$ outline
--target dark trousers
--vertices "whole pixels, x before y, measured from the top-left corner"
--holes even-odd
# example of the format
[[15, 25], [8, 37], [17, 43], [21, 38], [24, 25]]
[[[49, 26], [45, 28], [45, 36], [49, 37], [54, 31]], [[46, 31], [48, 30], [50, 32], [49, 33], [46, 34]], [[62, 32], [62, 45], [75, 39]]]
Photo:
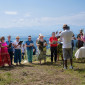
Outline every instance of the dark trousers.
[[57, 60], [57, 47], [52, 47], [50, 48], [51, 50], [51, 62], [53, 62], [53, 55], [54, 57], [55, 63]]
[[22, 53], [22, 58], [24, 61], [24, 57], [25, 53]]
[[12, 51], [10, 52], [9, 52], [11, 63], [12, 66], [13, 55], [13, 51]]

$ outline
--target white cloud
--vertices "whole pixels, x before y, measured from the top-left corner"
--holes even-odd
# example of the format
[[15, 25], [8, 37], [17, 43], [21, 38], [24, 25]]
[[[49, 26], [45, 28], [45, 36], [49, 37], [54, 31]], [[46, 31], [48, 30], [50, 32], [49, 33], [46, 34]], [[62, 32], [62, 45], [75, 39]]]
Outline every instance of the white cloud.
[[31, 17], [31, 14], [30, 13], [26, 13], [24, 16], [25, 17]]
[[5, 14], [10, 15], [17, 15], [17, 12], [15, 11], [5, 11]]
[[[39, 17], [35, 18], [33, 16], [32, 18], [29, 14], [27, 15], [31, 17], [28, 17], [29, 18], [23, 16], [23, 17], [14, 18], [9, 20], [6, 20], [2, 22], [2, 19], [0, 22], [0, 28], [6, 28], [21, 27], [25, 27], [40, 26], [45, 26], [60, 25], [67, 24], [71, 25], [80, 26], [85, 26], [85, 12], [82, 12], [80, 13], [68, 16], [54, 17], [45, 17], [37, 18]], [[16, 12], [12, 13], [10, 12], [7, 14], [18, 14]]]

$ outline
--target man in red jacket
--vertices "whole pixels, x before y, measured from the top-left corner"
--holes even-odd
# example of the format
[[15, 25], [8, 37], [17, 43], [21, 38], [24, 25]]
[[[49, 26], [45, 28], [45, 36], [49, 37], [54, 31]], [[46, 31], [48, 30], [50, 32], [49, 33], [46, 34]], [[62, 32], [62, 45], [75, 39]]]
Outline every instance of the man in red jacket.
[[54, 59], [56, 64], [57, 58], [57, 41], [58, 41], [56, 37], [55, 36], [55, 32], [52, 32], [52, 37], [50, 37], [49, 41], [51, 52], [51, 63], [53, 63], [53, 57], [55, 54], [55, 58]]

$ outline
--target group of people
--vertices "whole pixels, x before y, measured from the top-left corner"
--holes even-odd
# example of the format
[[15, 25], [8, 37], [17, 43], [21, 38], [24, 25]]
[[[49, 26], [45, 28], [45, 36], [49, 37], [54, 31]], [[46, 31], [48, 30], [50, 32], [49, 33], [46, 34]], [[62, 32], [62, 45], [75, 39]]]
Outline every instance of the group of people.
[[[63, 30], [65, 31], [61, 31], [58, 33], [59, 32], [54, 33], [56, 32], [52, 32], [52, 36], [49, 39], [50, 48], [51, 54], [51, 62], [52, 64], [54, 60], [56, 64], [57, 60], [58, 62], [60, 55], [61, 57], [61, 58], [64, 62], [64, 69], [67, 69], [67, 60], [70, 59], [70, 63], [71, 63], [70, 69], [73, 69], [72, 61], [73, 51], [75, 48], [75, 44], [77, 48], [78, 46], [78, 50], [79, 49], [85, 45], [85, 37], [83, 31], [84, 30], [80, 30], [80, 35], [79, 33], [76, 39], [73, 33], [70, 29], [70, 27], [66, 24], [63, 25], [63, 26]], [[10, 66], [14, 65], [13, 64], [13, 55], [14, 57], [14, 63], [16, 63], [16, 65], [20, 64], [21, 66], [21, 60], [24, 59], [24, 55], [27, 54], [24, 52], [27, 52], [28, 60], [29, 63], [32, 63], [33, 53], [35, 54], [36, 48], [35, 50], [34, 43], [31, 38], [31, 36], [28, 36], [28, 40], [25, 43], [25, 45], [21, 44], [24, 42], [22, 41], [20, 41], [20, 37], [18, 35], [16, 38], [15, 42], [11, 41], [11, 36], [8, 36], [8, 41], [5, 41], [5, 37], [1, 37], [0, 42], [1, 40], [0, 45], [0, 66], [4, 67], [6, 63], [7, 64]], [[41, 34], [39, 34], [39, 36], [36, 41], [37, 49], [37, 53], [36, 57], [37, 55], [39, 62], [40, 60], [40, 65], [41, 63], [41, 62], [43, 59], [45, 64], [46, 60], [46, 52], [47, 48], [46, 48], [48, 44], [46, 40], [45, 40], [43, 35]], [[77, 41], [76, 45], [75, 42], [73, 41], [77, 40]]]

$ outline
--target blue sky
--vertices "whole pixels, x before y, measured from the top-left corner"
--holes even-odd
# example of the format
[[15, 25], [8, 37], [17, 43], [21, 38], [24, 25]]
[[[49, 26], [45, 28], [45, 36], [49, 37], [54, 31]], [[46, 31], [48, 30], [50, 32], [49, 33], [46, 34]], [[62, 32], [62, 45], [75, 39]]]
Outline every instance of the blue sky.
[[1, 36], [2, 34], [5, 35], [9, 35], [11, 32], [11, 34], [20, 35], [20, 34], [24, 35], [33, 34], [33, 33], [37, 35], [40, 32], [46, 34], [48, 34], [52, 32], [53, 31], [61, 30], [63, 25], [64, 24], [68, 24], [71, 28], [71, 30], [78, 32], [80, 28], [85, 28], [85, 0], [0, 0], [0, 24]]

